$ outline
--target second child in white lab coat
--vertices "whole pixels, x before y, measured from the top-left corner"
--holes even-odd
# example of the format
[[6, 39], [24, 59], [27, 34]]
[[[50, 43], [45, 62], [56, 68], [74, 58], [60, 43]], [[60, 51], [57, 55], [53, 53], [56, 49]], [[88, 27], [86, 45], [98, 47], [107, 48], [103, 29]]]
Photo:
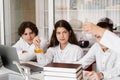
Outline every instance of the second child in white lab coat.
[[[20, 39], [12, 46], [16, 48], [18, 56], [21, 61], [26, 61], [33, 60], [37, 57], [36, 56], [34, 52], [35, 45], [33, 44], [33, 40], [35, 37], [39, 37], [36, 35], [38, 35], [38, 31], [37, 26], [33, 23], [29, 21], [24, 21], [26, 22], [22, 22], [18, 29], [18, 33], [20, 37]], [[46, 51], [48, 46], [47, 42], [48, 41], [43, 38], [40, 38], [41, 42], [40, 43], [41, 47], [45, 50], [43, 51]]]
[[[81, 59], [83, 57], [83, 53], [82, 49], [78, 46], [78, 42], [74, 33], [71, 26], [67, 21], [63, 20], [58, 20], [60, 21], [56, 22], [52, 35], [50, 42], [49, 48], [48, 48], [46, 53], [45, 54], [41, 53], [42, 54], [37, 54], [37, 60], [39, 64], [45, 65], [52, 62], [67, 63], [74, 63]], [[36, 42], [39, 42], [39, 39], [34, 39], [34, 44], [39, 47], [39, 44]]]

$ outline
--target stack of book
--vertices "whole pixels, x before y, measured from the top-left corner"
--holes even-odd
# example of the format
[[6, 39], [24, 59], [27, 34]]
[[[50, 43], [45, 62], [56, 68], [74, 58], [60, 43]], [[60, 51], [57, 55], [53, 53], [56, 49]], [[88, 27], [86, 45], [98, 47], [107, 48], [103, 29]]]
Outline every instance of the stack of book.
[[47, 80], [83, 80], [83, 77], [82, 74], [83, 76], [82, 71], [82, 65], [81, 64], [77, 64], [63, 63], [51, 63], [43, 67], [44, 71], [44, 79]]

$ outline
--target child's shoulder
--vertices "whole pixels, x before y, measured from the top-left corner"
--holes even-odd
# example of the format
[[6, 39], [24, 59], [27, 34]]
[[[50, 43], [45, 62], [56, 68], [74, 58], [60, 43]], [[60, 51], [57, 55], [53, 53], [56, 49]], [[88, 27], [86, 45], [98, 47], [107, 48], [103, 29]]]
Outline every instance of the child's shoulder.
[[70, 44], [72, 48], [80, 49], [81, 47], [75, 44]]

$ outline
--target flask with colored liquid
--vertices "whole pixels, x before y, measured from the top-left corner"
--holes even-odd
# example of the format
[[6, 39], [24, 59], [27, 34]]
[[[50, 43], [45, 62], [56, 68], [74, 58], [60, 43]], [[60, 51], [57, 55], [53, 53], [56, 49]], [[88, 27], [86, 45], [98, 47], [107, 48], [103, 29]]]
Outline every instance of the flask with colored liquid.
[[40, 54], [43, 53], [43, 49], [41, 48], [35, 47], [34, 51], [36, 54]]

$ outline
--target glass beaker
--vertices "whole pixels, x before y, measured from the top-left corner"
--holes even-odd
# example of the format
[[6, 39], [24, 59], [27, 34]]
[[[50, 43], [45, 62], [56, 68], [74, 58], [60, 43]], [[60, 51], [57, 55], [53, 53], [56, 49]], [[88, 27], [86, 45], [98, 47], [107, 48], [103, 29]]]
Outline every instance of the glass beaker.
[[89, 40], [88, 40], [86, 35], [88, 34], [84, 32], [82, 32], [81, 35], [82, 35], [78, 43], [79, 46], [83, 48], [87, 48], [89, 45]]

